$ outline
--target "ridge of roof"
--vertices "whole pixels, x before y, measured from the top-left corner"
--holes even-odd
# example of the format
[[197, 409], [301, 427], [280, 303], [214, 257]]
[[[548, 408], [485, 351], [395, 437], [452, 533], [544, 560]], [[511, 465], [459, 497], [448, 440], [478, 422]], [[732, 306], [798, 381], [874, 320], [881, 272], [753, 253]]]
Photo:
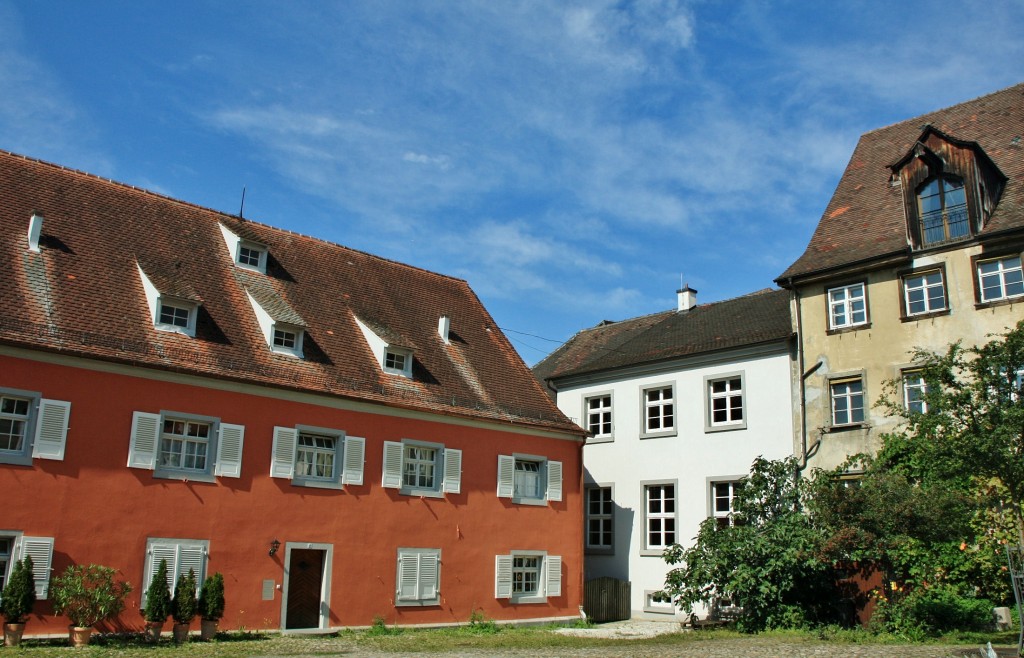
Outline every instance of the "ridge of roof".
[[[536, 378], [546, 380], [605, 371], [709, 353], [785, 339], [792, 334], [789, 304], [789, 292], [778, 288], [765, 288], [743, 295], [696, 306], [686, 311], [668, 310], [609, 325], [600, 325], [579, 332], [532, 368]], [[736, 307], [736, 313], [747, 311], [741, 316], [730, 316], [730, 307]], [[749, 315], [758, 315], [756, 322]]]
[[232, 214], [210, 207], [180, 199], [148, 189], [82, 170], [0, 148], [0, 155], [11, 157], [98, 181], [165, 201], [197, 210], [212, 213], [236, 222], [255, 225], [268, 230], [317, 242], [375, 259], [454, 281], [468, 283], [465, 279], [445, 274], [378, 255], [328, 240], [289, 229], [275, 226], [256, 220]]

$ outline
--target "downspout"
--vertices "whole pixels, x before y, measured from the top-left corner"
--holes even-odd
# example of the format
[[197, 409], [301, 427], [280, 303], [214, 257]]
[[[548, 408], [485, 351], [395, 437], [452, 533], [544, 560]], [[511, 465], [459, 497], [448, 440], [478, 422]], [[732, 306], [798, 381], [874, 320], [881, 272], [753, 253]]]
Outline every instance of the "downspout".
[[798, 369], [800, 373], [799, 394], [801, 452], [800, 461], [797, 465], [797, 476], [806, 469], [810, 457], [816, 453], [821, 441], [819, 436], [814, 445], [808, 448], [808, 440], [806, 414], [806, 379], [819, 369], [822, 365], [821, 360], [809, 371], [805, 372], [805, 359], [803, 343], [802, 316], [799, 291], [793, 284], [793, 278], [789, 277], [787, 287], [792, 291], [796, 312], [796, 329]]

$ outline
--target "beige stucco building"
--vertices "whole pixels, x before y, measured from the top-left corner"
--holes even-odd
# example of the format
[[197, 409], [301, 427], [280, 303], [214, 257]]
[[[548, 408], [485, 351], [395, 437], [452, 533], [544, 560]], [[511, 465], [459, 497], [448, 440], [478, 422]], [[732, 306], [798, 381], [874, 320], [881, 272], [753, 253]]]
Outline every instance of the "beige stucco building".
[[791, 291], [794, 329], [798, 334], [794, 415], [796, 454], [804, 454], [810, 467], [830, 468], [843, 462], [847, 455], [877, 450], [881, 435], [899, 422], [876, 405], [888, 380], [897, 383], [893, 393], [912, 409], [923, 410], [922, 381], [914, 369], [912, 352], [917, 348], [940, 352], [951, 342], [962, 340], [967, 346], [985, 342], [990, 334], [1002, 332], [1024, 318], [1024, 279], [1021, 260], [1024, 240], [1024, 90], [1024, 84], [863, 135], [804, 254], [775, 281]]

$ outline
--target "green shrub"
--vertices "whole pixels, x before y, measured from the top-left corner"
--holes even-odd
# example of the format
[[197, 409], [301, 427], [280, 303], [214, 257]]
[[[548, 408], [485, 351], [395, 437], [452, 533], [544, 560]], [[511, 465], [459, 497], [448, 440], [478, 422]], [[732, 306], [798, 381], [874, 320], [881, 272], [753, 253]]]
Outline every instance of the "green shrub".
[[196, 593], [197, 585], [194, 570], [189, 569], [189, 573], [180, 575], [176, 584], [174, 597], [172, 603], [172, 615], [177, 624], [190, 624], [197, 612], [197, 607]]
[[224, 590], [224, 580], [222, 574], [217, 572], [205, 579], [202, 585], [198, 601], [198, 612], [204, 620], [215, 621], [222, 619], [225, 607]]
[[0, 613], [8, 623], [25, 623], [26, 618], [32, 613], [36, 599], [33, 571], [33, 565], [31, 556], [27, 556], [19, 561], [15, 561], [9, 578], [4, 588], [0, 600]]
[[165, 559], [161, 559], [157, 570], [154, 574], [149, 586], [146, 597], [146, 608], [142, 611], [146, 622], [164, 623], [171, 612], [171, 596], [167, 581], [167, 564]]
[[55, 613], [67, 616], [73, 625], [81, 628], [90, 627], [101, 621], [114, 618], [123, 610], [125, 597], [133, 590], [129, 582], [114, 580], [116, 570], [106, 566], [91, 564], [87, 566], [71, 565], [59, 576], [53, 579], [52, 593]]
[[877, 628], [915, 640], [951, 631], [986, 631], [992, 628], [992, 604], [990, 600], [960, 595], [951, 585], [938, 585], [926, 588], [920, 588], [906, 595], [880, 601], [872, 624]]

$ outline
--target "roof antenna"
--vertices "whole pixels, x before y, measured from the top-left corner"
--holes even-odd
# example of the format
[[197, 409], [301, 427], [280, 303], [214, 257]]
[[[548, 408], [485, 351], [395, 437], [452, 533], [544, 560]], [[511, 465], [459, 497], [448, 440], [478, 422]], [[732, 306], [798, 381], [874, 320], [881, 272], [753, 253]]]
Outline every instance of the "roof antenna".
[[246, 190], [246, 186], [243, 186], [243, 190], [241, 200], [241, 204], [239, 214], [239, 219], [244, 219], [244, 205]]

